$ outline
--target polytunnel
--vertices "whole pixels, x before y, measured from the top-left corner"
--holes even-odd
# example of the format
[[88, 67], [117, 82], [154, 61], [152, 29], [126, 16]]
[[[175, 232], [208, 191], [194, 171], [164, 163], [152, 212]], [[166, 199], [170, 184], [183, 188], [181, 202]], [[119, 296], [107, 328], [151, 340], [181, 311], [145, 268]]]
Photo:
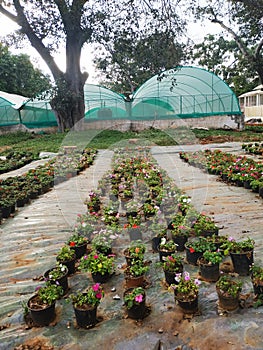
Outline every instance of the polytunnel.
[[204, 69], [189, 66], [179, 67], [162, 73], [161, 75], [156, 75], [144, 83], [135, 93], [133, 97], [132, 114], [132, 119], [150, 119], [155, 118], [159, 119], [180, 118], [196, 118], [208, 116], [227, 115], [232, 115], [241, 114], [238, 99], [234, 93], [224, 81], [214, 74]]
[[15, 125], [21, 123], [21, 114], [20, 112], [22, 107], [27, 100], [28, 102], [28, 98], [25, 97], [20, 95], [7, 93], [2, 91], [0, 91], [0, 126], [6, 126]]
[[117, 119], [121, 118], [123, 119], [127, 118], [126, 108], [126, 104], [123, 96], [111, 90], [101, 86], [97, 85], [89, 84], [85, 84], [84, 87], [85, 109], [85, 120], [94, 119]]

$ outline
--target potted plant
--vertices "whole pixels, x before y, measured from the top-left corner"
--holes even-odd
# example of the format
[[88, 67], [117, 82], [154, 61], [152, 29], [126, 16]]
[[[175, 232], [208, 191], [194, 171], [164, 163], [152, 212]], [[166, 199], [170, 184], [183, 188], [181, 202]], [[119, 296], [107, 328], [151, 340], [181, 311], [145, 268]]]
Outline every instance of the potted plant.
[[186, 259], [189, 264], [196, 265], [198, 260], [203, 254], [206, 250], [215, 251], [216, 247], [204, 237], [200, 237], [197, 239], [190, 240], [185, 244], [186, 254]]
[[102, 230], [94, 236], [92, 240], [91, 245], [93, 250], [103, 254], [107, 256], [108, 255], [112, 253], [112, 240], [105, 234], [104, 230]]
[[124, 300], [124, 304], [125, 304], [128, 316], [133, 319], [142, 319], [145, 317], [146, 309], [146, 303], [145, 305], [146, 299], [146, 295], [145, 290], [141, 287], [137, 287], [135, 288], [130, 288], [126, 290], [125, 290], [123, 298]]
[[98, 192], [94, 191], [90, 191], [89, 193], [89, 197], [85, 202], [85, 203], [87, 206], [89, 212], [91, 213], [95, 212], [95, 213], [99, 212], [101, 206], [101, 202], [100, 197]]
[[263, 269], [261, 266], [255, 265], [253, 264], [250, 269], [251, 275], [251, 279], [253, 286], [254, 293], [256, 296], [257, 297], [262, 297], [263, 293]]
[[214, 235], [218, 235], [219, 228], [217, 226], [212, 218], [202, 213], [197, 217], [197, 219], [193, 227], [194, 230], [196, 234], [196, 236], [205, 236], [203, 237]]
[[202, 257], [199, 258], [197, 262], [199, 266], [199, 271], [201, 278], [209, 282], [215, 282], [218, 280], [220, 273], [219, 268], [219, 264], [222, 262], [223, 258], [221, 251], [219, 250], [213, 251], [207, 250], [203, 253]]
[[239, 306], [239, 296], [242, 289], [242, 282], [238, 280], [234, 279], [229, 276], [225, 275], [222, 275], [216, 283], [216, 290], [218, 295], [219, 303], [219, 307], [220, 307], [225, 310], [230, 311], [237, 309]]
[[163, 237], [161, 240], [161, 242], [158, 248], [160, 260], [162, 262], [164, 262], [164, 257], [168, 256], [174, 253], [175, 253], [177, 245], [171, 240], [165, 240], [167, 239]]
[[183, 215], [185, 216], [190, 208], [191, 208], [192, 204], [191, 206], [191, 197], [186, 195], [181, 195], [178, 199], [178, 208], [182, 214]]
[[69, 247], [71, 246], [67, 245], [64, 245], [57, 254], [56, 259], [58, 262], [64, 265], [68, 268], [68, 274], [70, 275], [75, 273], [75, 265], [76, 255], [74, 250]]
[[123, 228], [128, 230], [129, 237], [131, 241], [143, 240], [142, 239], [142, 233], [140, 225], [141, 225], [141, 218], [140, 216], [132, 217], [134, 216], [131, 216], [127, 217], [127, 223], [123, 226], [125, 227]]
[[88, 239], [80, 234], [76, 233], [74, 233], [68, 238], [67, 243], [70, 247], [70, 248], [74, 250], [77, 259], [81, 258], [86, 252], [87, 248]]
[[164, 261], [162, 265], [165, 276], [165, 280], [168, 285], [175, 283], [175, 278], [176, 274], [184, 272], [183, 271], [183, 258], [175, 254], [172, 254], [172, 255], [164, 257], [163, 259]]
[[63, 296], [63, 287], [47, 282], [44, 286], [37, 287], [36, 292], [27, 302], [27, 308], [29, 312], [29, 315], [32, 320], [34, 325], [39, 326], [45, 326], [51, 323], [55, 318], [55, 306], [56, 300]]
[[255, 244], [254, 240], [249, 237], [245, 239], [240, 241], [236, 241], [233, 237], [229, 237], [228, 240], [220, 247], [224, 250], [224, 254], [226, 255], [230, 254], [231, 259], [234, 267], [234, 271], [240, 275], [245, 276], [245, 275], [249, 275], [250, 269], [252, 265], [254, 260], [253, 256], [254, 248], [254, 244]]
[[158, 248], [161, 242], [161, 239], [162, 237], [167, 238], [167, 228], [165, 223], [163, 222], [155, 222], [153, 221], [149, 226], [149, 231], [152, 232], [152, 248], [153, 252], [158, 252]]
[[137, 241], [132, 241], [129, 247], [126, 248], [123, 253], [124, 253], [124, 257], [125, 255], [127, 265], [131, 265], [131, 263], [135, 260], [143, 260], [144, 258], [144, 254], [146, 250], [146, 245], [140, 240], [135, 240]]
[[94, 281], [94, 282], [99, 283], [104, 283], [108, 281], [112, 275], [114, 271], [114, 257], [116, 257], [112, 254], [108, 256], [106, 256], [103, 254], [93, 251], [88, 255], [84, 255], [80, 260], [79, 269], [85, 271], [89, 271], [91, 274]]
[[85, 328], [93, 326], [97, 323], [97, 308], [101, 301], [104, 295], [104, 291], [102, 287], [98, 282], [88, 288], [83, 292], [78, 292], [69, 296], [69, 298], [72, 302], [77, 324], [80, 327]]
[[180, 273], [176, 274], [175, 280], [179, 283], [175, 284], [172, 284], [170, 287], [174, 292], [175, 301], [179, 303], [177, 304], [180, 306], [184, 313], [195, 313], [198, 309], [198, 294], [200, 282], [198, 279], [194, 279], [190, 277], [190, 274], [186, 271], [182, 272], [184, 273]]
[[176, 249], [178, 251], [184, 251], [185, 247], [185, 244], [188, 240], [188, 238], [192, 230], [191, 227], [189, 227], [185, 225], [180, 225], [175, 228], [176, 229], [171, 230], [172, 239], [176, 245], [177, 246]]
[[45, 279], [51, 283], [51, 284], [55, 284], [60, 285], [63, 289], [64, 295], [68, 290], [68, 269], [65, 265], [58, 263], [57, 266], [54, 267], [46, 271], [44, 274]]
[[132, 287], [143, 286], [143, 285], [145, 278], [145, 274], [149, 269], [149, 265], [148, 267], [147, 263], [142, 260], [138, 259], [140, 260], [133, 260], [130, 266], [129, 264], [124, 271], [125, 277], [126, 287], [128, 288]]

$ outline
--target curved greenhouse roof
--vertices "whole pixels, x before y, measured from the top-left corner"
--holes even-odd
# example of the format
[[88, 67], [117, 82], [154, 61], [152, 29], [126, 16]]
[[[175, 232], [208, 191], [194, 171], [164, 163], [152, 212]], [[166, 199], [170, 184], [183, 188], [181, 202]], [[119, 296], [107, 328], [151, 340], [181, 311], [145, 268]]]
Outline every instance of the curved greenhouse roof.
[[184, 67], [180, 67], [164, 72], [161, 78], [157, 75], [147, 81], [135, 92], [133, 101], [132, 114], [133, 118], [139, 119], [150, 118], [154, 116], [158, 118], [172, 118], [176, 117], [183, 118], [192, 118], [217, 115], [228, 115], [241, 114], [238, 100], [234, 93], [224, 81], [214, 74], [204, 69], [188, 66]]
[[89, 84], [84, 84], [85, 109], [85, 119], [102, 118], [106, 119], [111, 118], [126, 118], [126, 111], [125, 102], [123, 96], [111, 90], [101, 86], [97, 85]]

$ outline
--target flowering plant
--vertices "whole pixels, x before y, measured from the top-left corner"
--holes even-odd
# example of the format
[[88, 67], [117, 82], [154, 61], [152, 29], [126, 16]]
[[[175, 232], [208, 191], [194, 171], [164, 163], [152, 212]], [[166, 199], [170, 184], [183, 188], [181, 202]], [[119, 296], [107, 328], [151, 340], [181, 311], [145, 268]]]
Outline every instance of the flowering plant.
[[128, 216], [127, 219], [127, 223], [125, 224], [124, 225], [125, 230], [127, 228], [139, 228], [139, 227], [141, 224], [141, 216], [139, 215], [135, 216], [137, 217]]
[[48, 281], [56, 281], [63, 276], [68, 272], [68, 270], [66, 266], [62, 264], [57, 264], [57, 266], [49, 270], [47, 275], [46, 277]]
[[143, 260], [145, 251], [146, 251], [146, 247], [144, 243], [140, 240], [135, 240], [137, 241], [132, 241], [130, 245], [127, 249], [127, 251], [125, 250], [128, 254], [128, 256], [134, 259], [138, 259]]
[[79, 246], [85, 243], [87, 243], [87, 238], [77, 233], [75, 233], [71, 235], [67, 241], [67, 244], [71, 247]]
[[131, 290], [127, 290], [125, 294], [124, 295], [124, 302], [128, 309], [132, 308], [134, 305], [138, 305], [143, 302], [145, 296], [145, 292], [143, 288], [141, 287], [136, 287]]
[[218, 264], [222, 262], [223, 258], [223, 257], [220, 250], [218, 248], [216, 251], [212, 251], [208, 250], [203, 253], [203, 258], [204, 262], [210, 265], [214, 264]]
[[202, 253], [206, 251], [207, 250], [214, 251], [216, 250], [216, 246], [204, 237], [200, 237], [196, 240], [189, 241], [185, 244], [185, 248], [186, 247], [189, 249], [190, 253], [198, 252]]
[[83, 307], [83, 305], [88, 305], [94, 307], [100, 304], [101, 300], [102, 299], [104, 295], [104, 291], [102, 287], [99, 283], [97, 283], [88, 288], [83, 292], [78, 292], [75, 294], [71, 294], [69, 297], [75, 307]]
[[199, 286], [201, 282], [197, 279], [195, 279], [191, 278], [189, 273], [185, 271], [181, 273], [176, 274], [175, 279], [178, 284], [173, 284], [169, 287], [173, 289], [175, 294], [178, 299], [187, 300], [197, 297], [198, 293]]
[[37, 287], [36, 290], [39, 301], [44, 304], [50, 305], [55, 301], [61, 297], [63, 296], [64, 292], [62, 287], [55, 284], [50, 284], [52, 283], [48, 282], [43, 286]]
[[162, 266], [164, 271], [173, 272], [178, 272], [182, 271], [183, 265], [183, 258], [180, 256], [175, 255], [177, 254], [173, 254], [169, 256], [163, 258], [164, 262]]
[[188, 210], [190, 206], [191, 208], [191, 198], [189, 196], [185, 195], [181, 195], [178, 199], [178, 208], [183, 212], [187, 211], [187, 208]]
[[85, 255], [81, 257], [79, 267], [79, 269], [85, 271], [89, 271], [93, 274], [99, 273], [103, 275], [107, 273], [111, 274], [114, 270], [114, 259], [115, 255], [111, 254], [107, 256], [103, 254], [97, 254], [99, 253], [92, 251], [89, 255]]
[[221, 246], [221, 250], [222, 248], [224, 250], [224, 254], [227, 255], [231, 252], [233, 253], [237, 253], [248, 252], [254, 249], [254, 247], [255, 241], [249, 237], [247, 239], [237, 242], [234, 238], [230, 236]]
[[182, 236], [189, 237], [190, 234], [192, 230], [190, 227], [184, 225], [180, 225], [178, 226], [174, 229], [171, 232], [173, 237], [174, 236]]
[[164, 251], [170, 252], [172, 251], [176, 251], [176, 249], [177, 245], [171, 240], [167, 240], [163, 237], [162, 239], [161, 237], [161, 242], [159, 246], [159, 250]]

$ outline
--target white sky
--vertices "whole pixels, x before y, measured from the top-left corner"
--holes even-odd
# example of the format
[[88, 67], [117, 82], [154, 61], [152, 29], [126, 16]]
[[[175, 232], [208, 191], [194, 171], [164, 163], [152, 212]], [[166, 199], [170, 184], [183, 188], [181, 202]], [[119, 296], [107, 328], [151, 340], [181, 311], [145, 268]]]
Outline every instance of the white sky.
[[[195, 42], [200, 41], [207, 33], [215, 34], [220, 32], [220, 26], [217, 24], [212, 24], [208, 21], [206, 26], [200, 26], [199, 24], [193, 23], [189, 29], [189, 37]], [[81, 68], [89, 73], [89, 77], [86, 83], [96, 84], [97, 82], [96, 74], [94, 66], [92, 63], [92, 49], [87, 45], [85, 45], [82, 51], [81, 62]], [[51, 75], [51, 74], [48, 68], [37, 52], [29, 45], [22, 49], [16, 50], [10, 47], [10, 51], [15, 54], [21, 53], [25, 53], [30, 55], [32, 63], [42, 71], [47, 74]], [[0, 36], [4, 36], [10, 33], [18, 27], [10, 20], [4, 16], [0, 14]], [[61, 70], [65, 70], [65, 53], [62, 48], [61, 52], [55, 55], [55, 60]]]

